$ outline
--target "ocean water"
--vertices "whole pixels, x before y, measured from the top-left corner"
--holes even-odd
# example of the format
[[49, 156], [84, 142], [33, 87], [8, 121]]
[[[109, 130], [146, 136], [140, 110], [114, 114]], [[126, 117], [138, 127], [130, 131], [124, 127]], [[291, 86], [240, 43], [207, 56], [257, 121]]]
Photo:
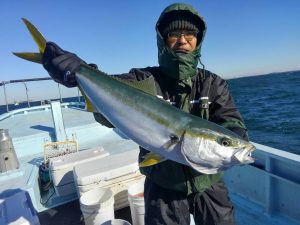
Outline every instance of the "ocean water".
[[[300, 71], [294, 71], [296, 72], [275, 73], [267, 75], [263, 75], [233, 79], [228, 80], [229, 88], [242, 115], [244, 119], [249, 132], [249, 136], [251, 141], [266, 145], [286, 151], [295, 153], [300, 155]], [[13, 105], [9, 105], [9, 111], [22, 107], [27, 106], [27, 103], [21, 103], [17, 106]], [[78, 101], [78, 97], [63, 99], [63, 102]], [[6, 112], [6, 106], [0, 106], [0, 114]], [[34, 102], [30, 105], [32, 106], [41, 104], [39, 102]]]
[[241, 113], [244, 119], [249, 132], [249, 136], [251, 141], [277, 148], [286, 151], [295, 153], [300, 155], [300, 71], [293, 71], [295, 72], [275, 73], [267, 75], [255, 76], [228, 80], [230, 90]]

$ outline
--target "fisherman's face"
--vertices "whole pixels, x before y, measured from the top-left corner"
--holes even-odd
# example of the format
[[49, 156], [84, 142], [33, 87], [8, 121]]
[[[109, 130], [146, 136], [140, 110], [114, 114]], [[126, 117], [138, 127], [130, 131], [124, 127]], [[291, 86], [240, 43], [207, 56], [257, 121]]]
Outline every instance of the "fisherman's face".
[[197, 33], [193, 31], [179, 30], [177, 31], [175, 31], [169, 32], [167, 37], [166, 40], [167, 45], [175, 52], [178, 53], [187, 53], [192, 51], [196, 49], [197, 43]]

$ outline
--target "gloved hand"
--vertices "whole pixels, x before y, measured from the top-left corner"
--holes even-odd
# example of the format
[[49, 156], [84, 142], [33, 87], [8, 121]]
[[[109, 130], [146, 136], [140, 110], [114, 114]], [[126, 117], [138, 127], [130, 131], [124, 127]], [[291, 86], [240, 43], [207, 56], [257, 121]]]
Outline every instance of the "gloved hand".
[[68, 87], [73, 87], [77, 86], [77, 82], [75, 76], [75, 72], [77, 72], [81, 64], [87, 64], [75, 54], [67, 51], [65, 51], [59, 47], [59, 46], [52, 42], [47, 42], [45, 50], [42, 59], [43, 64], [44, 68], [48, 71], [49, 75], [57, 82], [62, 84]]

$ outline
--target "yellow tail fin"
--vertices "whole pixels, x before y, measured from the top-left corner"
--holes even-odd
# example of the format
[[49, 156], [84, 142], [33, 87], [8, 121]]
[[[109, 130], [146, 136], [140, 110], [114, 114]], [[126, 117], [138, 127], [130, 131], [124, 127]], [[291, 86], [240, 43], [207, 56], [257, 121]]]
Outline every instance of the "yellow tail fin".
[[[33, 62], [37, 63], [42, 64], [42, 58], [46, 45], [47, 41], [34, 25], [26, 19], [24, 18], [22, 18], [22, 19], [31, 35], [36, 43], [39, 49], [39, 53], [26, 52], [22, 52], [18, 53], [13, 52], [13, 54], [23, 59]], [[94, 112], [96, 111], [92, 104], [85, 94], [83, 90], [82, 91], [80, 87], [79, 88], [85, 100], [86, 104], [86, 110], [90, 112]]]
[[13, 54], [23, 59], [28, 60], [32, 62], [36, 62], [37, 63], [42, 64], [42, 55], [44, 52], [46, 45], [46, 40], [43, 36], [33, 24], [26, 19], [24, 18], [22, 18], [22, 19], [31, 35], [36, 43], [39, 49], [39, 53], [33, 53], [27, 52], [17, 53], [13, 52]]

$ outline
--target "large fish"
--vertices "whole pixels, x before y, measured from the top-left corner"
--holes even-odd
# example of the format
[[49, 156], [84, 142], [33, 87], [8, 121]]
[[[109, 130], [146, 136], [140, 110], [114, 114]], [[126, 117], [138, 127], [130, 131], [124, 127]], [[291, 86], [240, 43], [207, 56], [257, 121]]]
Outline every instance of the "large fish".
[[[150, 77], [143, 81], [125, 81], [105, 74], [99, 71], [86, 66], [81, 66], [79, 71], [76, 74], [78, 85], [87, 101], [91, 103], [93, 110], [99, 112], [105, 116], [111, 123], [139, 145], [150, 151], [140, 166], [148, 166], [162, 161], [168, 159], [189, 166], [202, 173], [211, 174], [224, 170], [238, 164], [246, 164], [254, 161], [250, 154], [256, 149], [251, 143], [243, 140], [236, 134], [216, 124], [184, 112], [172, 106], [168, 103], [160, 99], [155, 96], [155, 87], [154, 78]], [[34, 26], [28, 21], [23, 19], [27, 27], [37, 43], [39, 47], [40, 53], [13, 53], [21, 58], [36, 62], [41, 63], [41, 57], [45, 48], [46, 41]]]

